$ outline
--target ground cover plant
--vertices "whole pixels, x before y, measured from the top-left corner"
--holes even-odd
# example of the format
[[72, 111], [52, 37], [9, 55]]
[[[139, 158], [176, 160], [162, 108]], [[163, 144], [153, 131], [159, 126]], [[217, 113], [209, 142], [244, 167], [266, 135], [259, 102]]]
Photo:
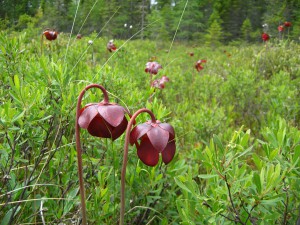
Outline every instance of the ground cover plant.
[[[94, 32], [88, 35], [61, 33], [51, 28], [45, 30], [30, 27], [20, 32], [0, 31], [0, 62], [1, 68], [0, 87], [0, 225], [13, 224], [128, 224], [300, 224], [300, 218], [300, 133], [299, 129], [300, 111], [300, 75], [299, 42], [288, 38], [281, 33], [290, 28], [292, 22], [280, 24], [278, 39], [269, 35], [270, 29], [263, 28], [255, 45], [240, 42], [229, 45], [204, 45], [198, 42], [187, 43], [173, 39], [169, 40], [139, 40], [132, 34], [129, 39], [117, 39]], [[81, 127], [80, 142], [77, 136]]]

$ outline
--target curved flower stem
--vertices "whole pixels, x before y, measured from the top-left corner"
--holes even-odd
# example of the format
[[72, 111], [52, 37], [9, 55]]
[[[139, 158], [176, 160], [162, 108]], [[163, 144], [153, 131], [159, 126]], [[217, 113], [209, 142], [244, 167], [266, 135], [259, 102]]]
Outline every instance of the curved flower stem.
[[82, 223], [83, 225], [87, 225], [86, 209], [85, 200], [84, 182], [83, 177], [82, 156], [82, 152], [80, 138], [80, 128], [78, 124], [78, 119], [79, 119], [81, 103], [83, 96], [88, 89], [93, 88], [99, 88], [103, 92], [104, 98], [104, 103], [108, 103], [109, 102], [108, 95], [105, 88], [103, 86], [96, 84], [92, 84], [87, 86], [81, 91], [81, 92], [78, 98], [76, 110], [75, 129], [76, 148], [77, 152], [78, 173], [79, 177], [79, 183], [81, 200], [82, 216]]
[[121, 174], [121, 199], [120, 216], [119, 225], [123, 225], [124, 224], [125, 204], [125, 179], [127, 163], [128, 156], [128, 152], [130, 135], [131, 128], [135, 121], [135, 119], [140, 113], [144, 112], [148, 113], [151, 117], [152, 122], [155, 123], [156, 121], [156, 119], [154, 115], [151, 110], [145, 108], [141, 108], [143, 109], [140, 109], [133, 114], [127, 126], [125, 138], [124, 151], [123, 162]]
[[41, 37], [41, 54], [43, 54], [43, 38], [44, 34], [42, 34]]

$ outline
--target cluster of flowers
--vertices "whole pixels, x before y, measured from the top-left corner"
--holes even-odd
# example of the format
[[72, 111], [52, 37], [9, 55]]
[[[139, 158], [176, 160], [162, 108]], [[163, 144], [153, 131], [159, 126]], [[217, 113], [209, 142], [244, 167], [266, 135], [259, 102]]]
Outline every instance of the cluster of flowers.
[[[195, 66], [194, 66], [197, 71], [199, 72], [203, 69], [204, 69], [203, 65], [201, 64], [208, 62], [206, 60], [202, 59], [203, 60], [198, 60], [195, 64]], [[192, 52], [187, 53], [192, 57], [194, 56], [194, 53]]]
[[[292, 26], [292, 23], [290, 22], [284, 22], [283, 24], [278, 26], [278, 28], [277, 28], [280, 33], [281, 33], [286, 29], [284, 28], [288, 28]], [[269, 40], [270, 39], [270, 35], [265, 31], [264, 31], [261, 36], [262, 40], [265, 42]], [[264, 23], [263, 28], [267, 29], [269, 27], [267, 26], [269, 25], [265, 24]]]
[[[175, 152], [175, 133], [173, 127], [166, 123], [162, 123], [157, 120], [145, 122], [134, 127], [130, 134], [130, 145], [136, 144], [138, 156], [142, 162], [149, 166], [155, 166], [159, 160], [159, 153], [162, 154], [163, 163], [168, 164], [173, 159]], [[105, 138], [109, 138], [115, 140], [121, 136], [125, 131], [128, 125], [128, 122], [126, 116], [129, 112], [119, 105], [115, 103], [110, 103], [104, 89], [105, 97], [103, 101], [99, 103], [92, 103], [88, 104], [79, 110], [78, 123], [79, 127], [86, 129], [93, 136]], [[136, 142], [140, 139], [140, 143]], [[95, 84], [94, 87], [98, 87]]]
[[278, 31], [281, 32], [283, 32], [286, 27], [291, 27], [292, 25], [292, 23], [290, 22], [284, 22], [284, 24], [283, 25], [279, 25], [278, 27]]
[[[45, 36], [47, 40], [52, 41], [56, 40], [58, 36], [58, 32], [56, 31], [54, 30], [56, 29], [52, 29], [46, 28], [48, 29], [45, 29], [42, 35], [44, 35]], [[116, 51], [117, 49], [116, 45], [113, 42], [113, 40], [110, 40], [107, 44], [106, 49], [110, 52]], [[82, 35], [81, 34], [77, 34], [76, 37], [76, 39], [82, 39]], [[89, 45], [92, 45], [94, 41], [90, 40], [88, 42]]]
[[154, 62], [147, 62], [146, 65], [145, 72], [150, 74], [151, 76], [151, 87], [153, 87], [159, 89], [164, 89], [165, 87], [165, 83], [170, 81], [168, 77], [164, 75], [159, 79], [155, 79], [157, 80], [152, 81], [152, 75], [156, 75], [157, 74], [159, 69], [162, 69], [162, 67], [158, 62], [152, 61]]

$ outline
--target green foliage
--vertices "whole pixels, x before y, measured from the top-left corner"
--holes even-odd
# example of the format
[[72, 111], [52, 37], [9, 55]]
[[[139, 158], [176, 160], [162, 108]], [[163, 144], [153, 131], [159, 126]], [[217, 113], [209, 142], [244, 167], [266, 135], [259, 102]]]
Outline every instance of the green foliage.
[[[290, 41], [280, 42], [272, 41], [265, 45], [205, 47], [200, 42], [193, 46], [175, 42], [170, 50], [171, 43], [163, 41], [135, 40], [130, 41], [114, 40], [119, 50], [114, 53], [106, 52], [106, 44], [109, 39], [94, 33], [79, 40], [60, 33], [57, 40], [50, 42], [45, 40], [40, 44], [40, 33], [31, 33], [35, 29], [31, 27], [19, 33], [0, 32], [0, 65], [3, 69], [0, 78], [0, 224], [42, 223], [57, 224], [80, 220], [80, 211], [74, 130], [75, 107], [79, 91], [88, 84], [99, 83], [108, 89], [110, 101], [118, 103], [129, 109], [131, 113], [142, 107], [150, 108], [159, 120], [168, 122], [174, 126], [176, 133], [176, 155], [172, 162], [166, 166], [161, 162], [157, 167], [147, 167], [138, 160], [135, 147], [130, 147], [126, 177], [126, 224], [231, 224], [235, 222], [241, 224], [281, 224], [294, 223], [298, 217], [300, 174], [299, 121], [300, 117], [299, 96], [299, 44]], [[120, 172], [124, 140], [124, 135], [114, 142], [93, 137], [82, 129], [83, 166], [86, 190], [88, 219], [92, 224], [116, 224], [119, 216], [120, 194]], [[163, 67], [153, 79], [166, 75], [171, 79], [162, 90], [150, 88], [150, 75], [144, 72], [145, 65], [152, 56]], [[103, 97], [99, 91], [90, 91], [85, 97], [82, 104], [101, 101]], [[198, 59], [207, 59], [203, 70], [197, 72], [193, 66]], [[148, 121], [150, 117], [146, 114], [138, 117], [136, 123]], [[93, 46], [87, 43], [93, 39]]]
[[223, 37], [222, 30], [221, 26], [217, 20], [214, 20], [211, 25], [208, 29], [207, 32], [208, 32], [205, 36], [206, 41], [205, 44], [214, 48], [215, 48], [221, 45], [222, 37]]
[[[289, 221], [295, 221], [298, 216], [297, 205], [295, 202], [299, 202], [297, 190], [300, 181], [299, 176], [299, 130], [293, 128], [287, 129], [285, 120], [279, 118], [275, 123], [275, 127], [267, 128], [263, 132], [266, 137], [265, 141], [251, 139], [249, 129], [244, 133], [242, 128], [237, 132], [234, 133], [230, 141], [225, 144], [222, 143], [218, 136], [214, 136], [208, 145], [202, 148], [196, 148], [195, 156], [198, 155], [199, 163], [206, 170], [199, 175], [199, 168], [193, 168], [194, 170], [186, 174], [175, 177], [175, 181], [182, 191], [182, 195], [177, 202], [177, 207], [184, 224], [200, 224], [199, 221], [211, 224], [221, 223], [226, 224], [238, 223], [239, 224], [275, 224], [281, 222], [285, 224]], [[261, 152], [261, 146], [265, 152]]]
[[245, 19], [242, 25], [241, 30], [243, 36], [243, 40], [247, 42], [249, 42], [250, 41], [252, 29], [251, 22], [248, 17], [247, 19]]

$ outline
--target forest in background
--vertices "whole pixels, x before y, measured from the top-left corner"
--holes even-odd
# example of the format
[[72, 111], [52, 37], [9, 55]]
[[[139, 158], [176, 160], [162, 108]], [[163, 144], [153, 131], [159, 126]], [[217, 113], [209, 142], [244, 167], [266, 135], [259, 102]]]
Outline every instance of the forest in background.
[[195, 41], [214, 46], [221, 44], [262, 41], [260, 36], [263, 31], [262, 24], [268, 24], [268, 32], [271, 37], [278, 37], [277, 27], [287, 21], [292, 22], [292, 26], [289, 32], [289, 38], [299, 41], [300, 31], [300, 0], [230, 0], [225, 1], [219, 0], [140, 0], [32, 0], [2, 0], [0, 10], [0, 27], [2, 31], [6, 29], [20, 31], [24, 29], [32, 28], [34, 32], [41, 32], [46, 28], [52, 28], [60, 32], [68, 33], [72, 30], [72, 26], [74, 22], [73, 33], [79, 32], [83, 35], [88, 35], [94, 32], [101, 32], [101, 36], [119, 39], [128, 39], [134, 35], [133, 39], [171, 40], [176, 30], [181, 16], [182, 18], [175, 40]]

